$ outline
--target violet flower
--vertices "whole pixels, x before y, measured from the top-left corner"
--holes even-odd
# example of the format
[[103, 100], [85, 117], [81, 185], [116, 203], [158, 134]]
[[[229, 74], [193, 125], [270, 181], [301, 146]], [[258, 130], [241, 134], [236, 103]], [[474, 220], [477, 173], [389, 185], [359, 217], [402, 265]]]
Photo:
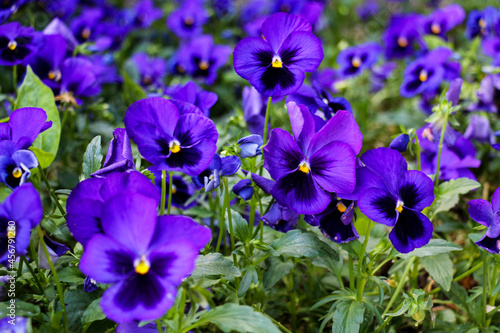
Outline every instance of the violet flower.
[[460, 5], [456, 4], [451, 4], [447, 6], [439, 9], [435, 11], [427, 17], [423, 19], [422, 24], [423, 29], [426, 34], [439, 36], [442, 38], [447, 39], [446, 34], [455, 27], [459, 25], [464, 21], [465, 17], [465, 11]]
[[341, 51], [338, 55], [336, 60], [339, 66], [340, 75], [344, 78], [349, 78], [361, 75], [363, 71], [370, 68], [375, 65], [381, 52], [381, 48], [379, 44], [375, 42], [369, 42], [367, 43], [347, 48]]
[[85, 247], [90, 238], [96, 234], [103, 233], [102, 220], [103, 208], [109, 199], [121, 193], [139, 193], [159, 203], [160, 199], [160, 193], [147, 177], [136, 171], [132, 171], [128, 173], [114, 173], [105, 178], [89, 178], [79, 183], [72, 191], [67, 200], [67, 225], [74, 238]]
[[278, 13], [268, 18], [262, 25], [262, 33], [265, 39], [257, 37], [246, 37], [236, 46], [233, 54], [235, 71], [239, 75], [250, 82], [260, 93], [266, 96], [278, 97], [290, 94], [298, 90], [304, 81], [305, 73], [315, 71], [323, 59], [323, 52], [320, 40], [311, 33], [311, 25], [305, 20], [292, 14]]
[[164, 315], [174, 302], [178, 286], [194, 269], [198, 252], [207, 244], [211, 237], [210, 229], [199, 225], [190, 218], [182, 216], [157, 216], [157, 201], [137, 193], [122, 193], [108, 200], [105, 204], [102, 215], [102, 233], [93, 236], [87, 244], [79, 266], [83, 273], [100, 283], [112, 284], [104, 293], [100, 306], [109, 319], [121, 323], [136, 320], [154, 320]]
[[41, 50], [26, 60], [26, 64], [31, 66], [34, 72], [46, 85], [55, 90], [59, 90], [61, 82], [61, 67], [67, 53], [67, 43], [65, 38], [60, 35], [46, 35], [46, 44]]
[[188, 39], [202, 34], [203, 30], [203, 26], [208, 20], [208, 13], [205, 8], [202, 0], [184, 0], [179, 8], [172, 12], [167, 19], [167, 27], [175, 33], [179, 38]]
[[243, 200], [247, 201], [247, 200], [251, 199], [254, 193], [254, 189], [252, 185], [251, 184], [251, 180], [247, 179], [243, 179], [238, 182], [238, 183], [234, 185], [232, 190], [236, 195], [240, 196]]
[[122, 128], [118, 128], [113, 131], [113, 139], [110, 141], [103, 167], [92, 174], [93, 177], [105, 177], [111, 173], [116, 172], [123, 172], [131, 170], [135, 170], [135, 165], [130, 142], [126, 130]]
[[220, 186], [220, 178], [226, 176], [234, 175], [240, 169], [241, 163], [239, 157], [233, 155], [224, 157], [221, 158], [218, 154], [214, 154], [212, 160], [205, 171], [204, 169], [199, 175], [191, 177], [193, 182], [198, 188], [204, 187], [206, 193]]
[[210, 113], [210, 108], [217, 102], [218, 98], [217, 94], [212, 92], [205, 91], [198, 87], [193, 82], [189, 82], [183, 86], [179, 85], [165, 88], [164, 93], [172, 98], [187, 102], [196, 106], [200, 108], [203, 112], [206, 117], [209, 117]]
[[477, 199], [469, 201], [469, 206], [468, 211], [471, 218], [475, 221], [488, 228], [485, 234], [476, 244], [480, 247], [494, 254], [500, 254], [500, 219], [499, 221], [500, 213], [500, 189], [498, 189], [494, 192], [491, 203], [483, 199]]
[[390, 142], [389, 148], [393, 149], [401, 153], [406, 151], [409, 143], [409, 135], [404, 133], [399, 135]]
[[288, 102], [287, 107], [292, 127], [293, 137], [287, 132], [278, 128], [272, 130], [269, 142], [264, 149], [265, 160], [264, 166], [276, 182], [271, 193], [280, 205], [286, 206], [299, 214], [319, 214], [330, 204], [330, 197], [325, 191], [329, 192], [350, 193], [355, 187], [355, 155], [360, 151], [362, 143], [362, 135], [352, 115], [346, 111], [340, 111], [317, 133], [315, 132], [314, 119], [304, 105], [297, 106], [294, 102]]
[[385, 49], [385, 55], [387, 59], [403, 58], [414, 54], [414, 44], [417, 42], [422, 44], [419, 31], [418, 29], [420, 25], [421, 16], [414, 14], [409, 14], [405, 15], [396, 15], [392, 17], [384, 33], [383, 38]]
[[[8, 239], [15, 239], [16, 249], [16, 256], [23, 256], [27, 254], [27, 250], [29, 246], [30, 240], [31, 230], [39, 224], [43, 217], [43, 207], [38, 193], [32, 184], [27, 183], [21, 186], [12, 192], [0, 205], [0, 264], [7, 266], [7, 261], [10, 254], [8, 250]], [[14, 221], [13, 225], [10, 221]]]
[[258, 156], [262, 154], [262, 150], [261, 148], [263, 144], [263, 140], [261, 136], [256, 134], [253, 134], [240, 139], [239, 139], [237, 143], [241, 149], [240, 154], [241, 158], [246, 158]]
[[154, 0], [141, 0], [135, 3], [134, 10], [135, 15], [134, 20], [134, 25], [141, 28], [147, 28], [151, 26], [151, 24], [162, 17], [163, 17], [163, 12], [161, 9], [154, 7]]
[[474, 140], [478, 142], [492, 144], [494, 143], [494, 135], [491, 129], [490, 123], [487, 117], [483, 117], [478, 115], [472, 115], [470, 118], [469, 124], [464, 134], [464, 139]]
[[486, 37], [493, 33], [498, 23], [499, 18], [499, 14], [497, 9], [493, 7], [489, 6], [480, 11], [478, 10], [472, 10], [468, 15], [466, 23], [466, 30], [465, 34], [468, 39], [472, 39], [478, 36], [482, 37]]
[[388, 148], [377, 148], [363, 154], [361, 160], [365, 166], [359, 170], [357, 180], [361, 185], [362, 189], [359, 196], [358, 207], [367, 217], [376, 222], [393, 228], [388, 236], [397, 251], [407, 253], [427, 244], [432, 237], [433, 227], [432, 223], [421, 211], [426, 207], [430, 206], [434, 200], [434, 185], [431, 179], [422, 172], [414, 170], [408, 171], [406, 162], [399, 152]]
[[179, 171], [191, 176], [197, 175], [208, 167], [217, 148], [216, 145], [218, 134], [214, 123], [202, 114], [201, 110], [189, 104], [184, 109], [185, 103], [178, 104], [160, 97], [154, 97], [135, 102], [127, 109], [124, 120], [127, 133], [132, 140], [136, 143], [141, 154], [144, 158], [161, 170], [174, 171]]
[[479, 88], [476, 93], [478, 100], [478, 102], [471, 104], [468, 108], [469, 111], [482, 111], [489, 112], [498, 113], [498, 108], [500, 104], [500, 74], [487, 74], [482, 80]]
[[36, 53], [44, 45], [45, 41], [43, 34], [39, 32], [35, 32], [33, 28], [21, 26], [21, 24], [17, 22], [12, 22], [0, 26], [0, 65], [5, 66], [14, 66], [20, 64], [31, 55]]
[[[50, 257], [53, 264], [55, 265], [60, 257], [66, 253], [71, 250], [67, 246], [58, 242], [54, 241], [45, 235], [43, 238], [47, 248]], [[38, 258], [39, 268], [50, 269], [50, 266], [43, 250], [39, 242], [38, 254]]]
[[[264, 131], [265, 119], [265, 115], [267, 106], [267, 102], [266, 98], [259, 93], [254, 87], [244, 87], [242, 95], [242, 104], [244, 120], [246, 121], [248, 129], [252, 134], [256, 134], [262, 136]], [[270, 127], [268, 129], [270, 132]]]
[[78, 105], [82, 104], [84, 102], [79, 98], [84, 98], [94, 96], [100, 93], [101, 89], [94, 71], [94, 67], [92, 63], [89, 59], [81, 57], [75, 57], [73, 58], [67, 58], [63, 63], [61, 67], [61, 78], [60, 91], [58, 96], [56, 96], [56, 101], [62, 101]]
[[136, 54], [132, 57], [132, 61], [135, 65], [137, 69], [139, 76], [139, 84], [144, 87], [151, 87], [155, 89], [160, 88], [163, 84], [163, 79], [167, 73], [165, 60], [161, 58], [150, 57], [146, 54], [141, 52]]

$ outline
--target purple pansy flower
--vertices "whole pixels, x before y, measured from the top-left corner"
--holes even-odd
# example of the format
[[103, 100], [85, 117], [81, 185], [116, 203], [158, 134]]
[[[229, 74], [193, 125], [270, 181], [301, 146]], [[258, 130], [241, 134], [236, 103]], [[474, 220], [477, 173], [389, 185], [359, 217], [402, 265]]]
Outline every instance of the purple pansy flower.
[[129, 322], [133, 320], [153, 320], [162, 316], [174, 303], [178, 285], [193, 271], [198, 253], [210, 241], [211, 233], [209, 229], [199, 225], [188, 217], [180, 216], [157, 216], [157, 201], [137, 193], [123, 193], [112, 198], [105, 203], [102, 218], [102, 233], [93, 236], [87, 244], [79, 266], [83, 273], [101, 283], [111, 284], [110, 288], [106, 290], [100, 304], [107, 317], [117, 322]]
[[446, 97], [448, 101], [452, 103], [452, 106], [457, 106], [459, 102], [461, 90], [462, 85], [463, 81], [461, 78], [457, 78], [451, 82], [448, 90], [446, 94]]
[[479, 88], [476, 93], [478, 100], [478, 102], [471, 104], [468, 108], [469, 111], [482, 111], [489, 112], [498, 113], [498, 108], [500, 104], [500, 74], [487, 74], [482, 80]]
[[316, 134], [314, 120], [307, 108], [302, 105], [298, 106], [293, 102], [288, 102], [287, 107], [292, 127], [293, 136], [281, 129], [276, 128], [272, 130], [269, 142], [264, 149], [265, 160], [263, 165], [269, 172], [272, 178], [276, 180], [276, 184], [273, 188], [272, 194], [279, 204], [286, 206], [299, 214], [318, 214], [325, 210], [330, 202], [330, 196], [325, 192], [337, 192], [350, 193], [355, 187], [355, 155], [359, 153], [362, 143], [362, 135], [352, 115], [346, 111], [340, 111], [326, 123], [324, 127]]
[[164, 93], [172, 98], [187, 102], [196, 106], [200, 108], [203, 112], [205, 116], [209, 117], [210, 113], [210, 108], [217, 102], [218, 98], [217, 94], [212, 92], [208, 92], [203, 90], [196, 86], [196, 84], [192, 82], [188, 82], [183, 86], [179, 85], [165, 88]]
[[41, 78], [44, 84], [55, 90], [60, 89], [61, 79], [61, 67], [67, 53], [67, 43], [65, 38], [60, 35], [46, 35], [46, 44], [40, 51], [27, 59], [26, 63], [31, 66], [36, 75]]
[[242, 103], [243, 115], [245, 120], [247, 124], [248, 130], [253, 134], [263, 135], [264, 128], [265, 122], [265, 116], [267, 105], [267, 100], [253, 87], [244, 87], [242, 95]]
[[447, 6], [439, 9], [435, 11], [427, 17], [423, 19], [422, 25], [423, 29], [426, 34], [439, 36], [446, 39], [446, 34], [456, 26], [461, 24], [465, 18], [465, 11], [460, 5], [456, 4], [451, 4]]
[[[195, 189], [192, 183], [189, 183], [184, 180], [183, 177], [177, 175], [173, 175], [172, 192], [172, 198], [171, 202], [172, 206], [176, 207], [183, 210], [186, 210], [196, 205], [197, 204], [196, 200], [192, 200], [192, 201], [188, 203], [189, 199], [191, 199], [195, 193]], [[155, 185], [161, 193], [161, 182], [162, 172], [156, 168], [153, 167], [149, 169], [155, 176]], [[166, 209], [168, 205], [168, 198], [169, 194], [167, 189], [165, 205], [166, 203]], [[166, 184], [168, 190], [169, 187], [169, 178], [167, 175], [166, 180]]]
[[335, 83], [340, 80], [340, 78], [336, 70], [332, 68], [324, 68], [316, 71], [311, 74], [311, 81], [316, 83], [323, 89], [332, 93], [337, 93], [337, 89], [335, 87]]
[[21, 26], [21, 24], [17, 22], [12, 22], [0, 26], [0, 65], [5, 66], [12, 66], [20, 64], [31, 55], [36, 53], [44, 44], [44, 35], [39, 32], [35, 32], [33, 28]]
[[[43, 216], [43, 207], [38, 193], [32, 184], [27, 183], [21, 186], [11, 193], [0, 206], [0, 264], [7, 265], [9, 253], [8, 248], [8, 239], [15, 239], [16, 248], [15, 255], [20, 256], [26, 255], [30, 240], [31, 230], [39, 224]], [[13, 224], [8, 221], [15, 221]]]
[[94, 96], [100, 93], [101, 89], [96, 77], [93, 64], [89, 59], [81, 57], [75, 57], [71, 58], [67, 58], [63, 63], [61, 67], [61, 80], [59, 96], [56, 96], [56, 101], [62, 101], [79, 105], [83, 103], [79, 98], [84, 98]]
[[469, 206], [468, 211], [471, 218], [475, 221], [488, 228], [486, 233], [476, 244], [480, 247], [492, 253], [496, 254], [500, 253], [500, 189], [498, 189], [494, 192], [491, 203], [483, 199], [477, 199], [469, 201]]
[[364, 166], [357, 171], [357, 180], [361, 185], [362, 191], [358, 190], [359, 196], [358, 207], [367, 217], [378, 223], [393, 227], [389, 237], [396, 250], [402, 253], [407, 253], [427, 244], [432, 237], [433, 227], [432, 222], [420, 212], [426, 207], [430, 206], [434, 200], [434, 185], [431, 179], [422, 172], [414, 170], [408, 171], [406, 162], [399, 152], [388, 148], [378, 148], [364, 153], [361, 158]]
[[372, 87], [372, 92], [377, 92], [381, 90], [385, 85], [385, 84], [392, 74], [394, 70], [399, 66], [394, 62], [386, 62], [381, 65], [375, 66], [371, 69], [372, 73], [371, 79]]
[[478, 115], [472, 115], [470, 119], [469, 124], [464, 134], [464, 138], [477, 141], [483, 143], [487, 143], [491, 144], [494, 143], [494, 135], [491, 129], [490, 123], [487, 117], [483, 117]]
[[268, 18], [262, 25], [262, 33], [265, 39], [257, 37], [245, 37], [236, 47], [233, 54], [235, 71], [242, 77], [247, 80], [262, 94], [266, 96], [278, 97], [290, 94], [298, 90], [304, 81], [305, 73], [315, 71], [323, 59], [323, 52], [320, 40], [312, 34], [310, 24], [305, 20], [292, 14], [278, 13]]
[[96, 34], [98, 26], [103, 19], [104, 13], [102, 9], [94, 8], [87, 8], [82, 11], [80, 16], [72, 20], [70, 27], [78, 41], [78, 42], [83, 43], [89, 41], [95, 41], [97, 38]]
[[381, 52], [381, 46], [375, 42], [368, 42], [360, 45], [347, 48], [341, 51], [338, 55], [336, 60], [339, 66], [340, 75], [345, 78], [355, 77], [361, 75], [363, 71], [370, 68], [375, 65]]
[[224, 157], [221, 158], [218, 154], [214, 154], [212, 160], [206, 170], [203, 170], [199, 175], [191, 177], [193, 182], [198, 188], [204, 187], [206, 193], [220, 186], [220, 178], [225, 176], [229, 176], [235, 174], [240, 169], [241, 163], [239, 157], [233, 155]]
[[226, 64], [231, 53], [231, 47], [224, 45], [215, 45], [211, 35], [202, 35], [192, 39], [191, 41], [182, 46], [177, 55], [177, 63], [176, 68], [179, 69], [179, 67], [189, 74], [193, 77], [203, 81], [209, 85], [213, 83], [217, 77], [217, 71]]
[[208, 20], [208, 12], [206, 11], [202, 0], [184, 0], [179, 8], [170, 14], [167, 20], [167, 27], [173, 31], [179, 38], [191, 38], [202, 34], [203, 30], [203, 26]]
[[389, 148], [393, 149], [401, 153], [406, 151], [409, 143], [410, 138], [408, 134], [403, 133], [394, 138], [391, 142], [389, 146]]
[[78, 46], [78, 42], [74, 36], [70, 28], [62, 21], [58, 18], [54, 18], [43, 30], [43, 34], [47, 36], [50, 35], [59, 35], [65, 39], [67, 47], [67, 52], [71, 52]]
[[165, 60], [161, 58], [150, 57], [146, 54], [141, 52], [136, 54], [132, 57], [132, 61], [135, 65], [137, 69], [139, 76], [139, 84], [144, 87], [152, 87], [156, 89], [163, 85], [163, 79], [167, 73]]
[[135, 16], [134, 19], [134, 24], [141, 28], [146, 28], [150, 27], [153, 22], [159, 19], [163, 16], [163, 10], [159, 9], [154, 6], [154, 0], [140, 0], [135, 4], [134, 9]]
[[252, 185], [251, 184], [251, 180], [247, 179], [243, 179], [238, 182], [238, 183], [234, 185], [232, 190], [236, 195], [240, 196], [243, 200], [247, 201], [247, 200], [251, 199], [254, 193], [254, 189]]
[[380, 5], [374, 0], [367, 0], [362, 3], [356, 7], [356, 12], [360, 19], [364, 21], [366, 21], [371, 18], [375, 16], [379, 12], [380, 8]]
[[420, 37], [418, 29], [421, 16], [413, 14], [409, 14], [405, 15], [396, 15], [392, 17], [384, 33], [383, 39], [385, 47], [385, 54], [387, 59], [402, 58], [412, 55], [414, 52], [414, 44], [417, 42], [421, 43]]
[[[28, 330], [28, 319], [23, 317], [17, 316], [13, 319], [12, 319], [8, 316], [0, 320], [0, 331], [4, 332], [13, 333], [26, 333]], [[11, 321], [15, 321], [15, 325], [11, 324]]]
[[496, 66], [500, 66], [500, 37], [490, 37], [483, 39], [482, 44], [482, 49], [484, 54], [492, 58], [493, 59], [492, 64], [492, 65]]
[[488, 36], [493, 33], [497, 24], [498, 24], [499, 16], [498, 10], [493, 7], [489, 6], [480, 11], [478, 10], [472, 10], [469, 14], [466, 23], [466, 30], [465, 34], [468, 39], [472, 39], [478, 36], [484, 37]]
[[245, 158], [254, 157], [262, 154], [262, 150], [261, 148], [263, 144], [263, 140], [261, 136], [256, 134], [253, 134], [246, 137], [239, 139], [237, 143], [241, 149], [240, 154], [241, 158]]
[[328, 238], [337, 243], [345, 243], [359, 238], [359, 234], [354, 226], [353, 220], [354, 214], [355, 202], [350, 200], [342, 200], [335, 195], [331, 194], [331, 201], [327, 208], [321, 213], [314, 215], [305, 215], [305, 221], [314, 226], [319, 226], [323, 234]]
[[94, 235], [99, 233], [103, 233], [102, 222], [102, 218], [107, 200], [121, 193], [139, 193], [150, 198], [159, 203], [160, 199], [160, 193], [147, 177], [136, 171], [132, 171], [127, 173], [114, 173], [105, 178], [89, 178], [79, 183], [73, 190], [67, 200], [67, 225], [74, 238], [85, 247], [90, 238]]
[[[71, 250], [65, 245], [51, 239], [45, 235], [43, 238], [47, 248], [48, 252], [53, 264], [55, 265], [60, 257], [66, 253]], [[50, 269], [50, 266], [43, 250], [41, 247], [41, 243], [39, 243], [38, 256], [39, 268]]]
[[400, 93], [402, 97], [409, 98], [422, 93], [435, 94], [439, 88], [442, 81], [446, 80], [450, 81], [459, 77], [460, 73], [460, 63], [456, 62], [450, 62], [449, 59], [452, 55], [452, 51], [443, 47], [438, 47], [424, 56], [414, 61], [408, 65], [404, 72], [404, 79], [400, 88]]
[[92, 174], [93, 177], [104, 177], [114, 172], [123, 172], [131, 170], [135, 170], [135, 166], [130, 142], [126, 130], [122, 128], [118, 128], [113, 131], [113, 139], [110, 141], [105, 160], [102, 168]]
[[31, 175], [30, 169], [35, 169], [38, 165], [38, 161], [34, 153], [30, 150], [17, 148], [14, 142], [5, 140], [0, 142], [0, 181], [6, 184], [9, 188], [13, 189], [24, 184], [29, 179]]
[[135, 102], [127, 109], [124, 120], [128, 135], [137, 145], [140, 152], [143, 157], [161, 170], [174, 171], [179, 171], [191, 176], [197, 175], [208, 167], [217, 148], [216, 145], [218, 134], [214, 123], [202, 114], [201, 110], [190, 104], [183, 102], [178, 103], [159, 97], [154, 97]]

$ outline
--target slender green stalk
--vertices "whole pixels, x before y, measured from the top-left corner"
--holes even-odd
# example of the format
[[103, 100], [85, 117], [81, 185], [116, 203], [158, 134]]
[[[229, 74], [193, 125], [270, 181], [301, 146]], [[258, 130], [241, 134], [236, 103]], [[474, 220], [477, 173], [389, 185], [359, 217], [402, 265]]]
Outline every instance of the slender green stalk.
[[[17, 65], [14, 65], [13, 68], [13, 85], [14, 93], [17, 95]], [[17, 96], [16, 97], [17, 99]]]
[[420, 171], [421, 171], [421, 150], [419, 142], [418, 135], [415, 134], [415, 139], [416, 147], [417, 153], [416, 151], [417, 166], [417, 170]]
[[34, 279], [38, 289], [38, 293], [41, 295], [42, 295], [44, 290], [41, 285], [35, 273], [27, 260], [25, 256], [21, 257], [21, 264], [23, 261], [30, 272]]
[[160, 215], [164, 215], [165, 214], [165, 210], [166, 192], [166, 171], [164, 170], [162, 170], [161, 179], [161, 192], [160, 211]]
[[[270, 116], [271, 110], [272, 97], [269, 97], [266, 109], [265, 121], [264, 125], [263, 140], [263, 144], [265, 145], [267, 144], [267, 140], [269, 123]], [[263, 172], [263, 164], [260, 168], [259, 173], [260, 176], [262, 176]], [[264, 151], [262, 154], [262, 158], [264, 159]]]
[[[215, 210], [214, 206], [212, 193], [210, 193], [206, 196], [208, 196], [209, 207], [211, 212], [214, 212]], [[211, 215], [210, 218], [210, 228], [213, 235], [214, 229], [214, 223], [215, 219], [214, 215]]]
[[369, 220], [366, 230], [365, 238], [363, 243], [362, 246], [361, 254], [358, 260], [358, 271], [356, 295], [356, 300], [361, 301], [363, 297], [363, 295], [364, 287], [366, 283], [366, 279], [364, 276], [364, 258], [366, 251], [366, 249], [370, 235], [371, 230], [372, 226], [372, 222], [373, 221]]
[[482, 303], [483, 323], [484, 327], [486, 327], [487, 319], [487, 301], [488, 281], [488, 267], [487, 263], [488, 259], [487, 251], [483, 251], [483, 282], [482, 299]]
[[69, 328], [68, 319], [67, 315], [63, 289], [61, 284], [56, 270], [49, 253], [46, 245], [43, 238], [43, 232], [39, 224], [36, 228], [41, 246], [43, 250], [47, 260], [52, 272], [56, 285], [56, 289], [57, 289], [61, 307], [63, 315], [63, 317], [65, 332], [69, 333]]
[[184, 314], [186, 299], [186, 292], [183, 287], [180, 288], [181, 298], [178, 309], [179, 313], [178, 326], [179, 328], [182, 327], [183, 317], [184, 319]]
[[390, 309], [393, 304], [398, 296], [399, 296], [405, 284], [406, 277], [407, 277], [412, 266], [414, 261], [415, 261], [416, 257], [412, 257], [409, 261], [400, 279], [397, 287], [391, 298], [384, 311], [382, 315], [384, 315], [389, 312]]
[[[482, 260], [481, 262], [467, 271], [457, 277], [453, 279], [453, 282], [455, 282], [459, 281], [473, 273], [482, 267], [484, 263]], [[440, 289], [442, 288], [438, 287], [429, 292], [428, 294], [434, 294], [440, 291], [442, 290]]]
[[349, 252], [348, 256], [349, 260], [349, 269], [350, 289], [353, 290], [355, 289], [355, 283], [354, 268], [354, 264], [352, 255]]
[[162, 326], [161, 322], [159, 319], [155, 321], [156, 325], [156, 326], [158, 333], [162, 333], [164, 332]]
[[439, 143], [438, 154], [437, 164], [436, 168], [435, 183], [435, 187], [439, 186], [439, 181], [440, 167], [442, 151], [443, 143], [446, 130], [448, 123], [449, 108], [447, 107], [446, 106], [444, 121], [442, 129]]
[[225, 231], [224, 214], [225, 213], [224, 208], [220, 208], [220, 204], [219, 207], [220, 211], [219, 220], [219, 228], [220, 230], [216, 248], [216, 252], [219, 252], [222, 240], [222, 239], [225, 235]]
[[[489, 305], [492, 306], [494, 306], [497, 298], [499, 294], [499, 292], [497, 292], [497, 293], [491, 296], [489, 301]], [[496, 264], [494, 264], [494, 268], [493, 279], [495, 280], [497, 276], [498, 272], [498, 265]], [[488, 316], [487, 315], [487, 319], [488, 317], [485, 327], [489, 327], [491, 323], [492, 317]], [[495, 281], [491, 283], [492, 286], [496, 285], [497, 281]]]
[[[227, 213], [229, 228], [230, 238], [231, 248], [231, 252], [234, 252], [235, 248], [234, 230], [233, 229], [232, 216], [230, 206], [229, 190], [229, 186], [227, 178], [223, 178], [224, 186], [224, 206]], [[236, 266], [237, 263], [237, 259], [236, 254], [233, 253], [233, 260]]]
[[58, 198], [57, 196], [51, 187], [43, 169], [39, 162], [38, 167], [38, 169], [45, 184], [50, 194], [53, 198], [55, 202], [56, 205], [64, 218], [66, 218], [66, 212], [65, 210], [60, 203]]
[[64, 112], [62, 121], [61, 126], [61, 127], [64, 131], [64, 126], [66, 122], [68, 115], [69, 112], [67, 106], [65, 106], [62, 112]]
[[252, 196], [250, 203], [251, 208], [250, 212], [249, 221], [249, 234], [252, 235], [253, 235], [253, 231], [255, 222], [256, 208], [256, 201], [255, 196]]
[[167, 214], [170, 214], [171, 212], [171, 207], [173, 191], [173, 173], [171, 170], [169, 173], [169, 194], [168, 201]]
[[381, 325], [376, 329], [374, 333], [378, 333], [389, 324], [393, 317], [391, 316], [390, 316], [386, 318], [382, 324], [383, 325]]
[[21, 260], [18, 265], [17, 278], [18, 278], [22, 275], [23, 267], [23, 261]]

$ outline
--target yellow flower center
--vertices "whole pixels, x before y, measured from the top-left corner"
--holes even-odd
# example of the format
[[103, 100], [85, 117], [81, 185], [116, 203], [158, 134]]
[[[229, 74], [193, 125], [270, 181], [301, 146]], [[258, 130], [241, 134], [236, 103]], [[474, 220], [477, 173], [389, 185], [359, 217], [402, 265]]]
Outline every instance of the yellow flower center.
[[183, 19], [185, 20], [183, 20], [185, 25], [190, 26], [194, 24], [194, 18], [190, 16], [187, 17]]
[[344, 213], [347, 209], [347, 208], [341, 201], [337, 203], [337, 208], [339, 212]]
[[305, 161], [304, 161], [299, 164], [299, 170], [304, 173], [307, 174], [310, 172], [310, 168], [309, 164]]
[[12, 176], [15, 178], [20, 178], [22, 175], [23, 174], [21, 168], [17, 167], [12, 171]]
[[15, 41], [10, 41], [8, 44], [8, 48], [13, 51], [15, 50], [17, 46], [17, 42]]
[[399, 37], [397, 41], [398, 45], [403, 48], [407, 46], [408, 46], [408, 40], [404, 37]]
[[136, 260], [134, 263], [136, 273], [143, 275], [149, 272], [150, 266], [150, 264], [146, 257], [144, 255], [142, 256], [141, 256], [140, 260]]
[[485, 29], [487, 25], [485, 20], [482, 18], [478, 21], [479, 26], [484, 29], [484, 27]]
[[426, 70], [422, 70], [419, 75], [419, 80], [422, 82], [424, 82], [428, 80], [428, 74]]
[[177, 191], [176, 187], [174, 186], [176, 185], [172, 185], [172, 194], [175, 194]]
[[282, 68], [283, 66], [283, 64], [281, 58], [279, 56], [275, 55], [272, 60], [272, 67], [275, 68]]
[[404, 203], [400, 201], [398, 201], [396, 209], [400, 214], [403, 210], [403, 207]]
[[87, 39], [89, 38], [91, 34], [91, 30], [88, 28], [86, 28], [82, 30], [81, 36], [83, 39]]
[[435, 23], [433, 23], [431, 27], [431, 31], [435, 34], [437, 34], [441, 33], [441, 28], [439, 24]]
[[207, 70], [209, 67], [209, 63], [206, 61], [201, 61], [199, 64], [199, 68], [202, 70]]
[[176, 140], [170, 142], [169, 147], [171, 153], [177, 153], [181, 151], [180, 143]]
[[356, 56], [357, 57], [353, 57], [352, 62], [352, 66], [356, 68], [359, 68], [361, 66], [362, 62], [360, 58]]
[[48, 78], [51, 80], [53, 80], [55, 77], [56, 76], [54, 72], [52, 71], [48, 73]]

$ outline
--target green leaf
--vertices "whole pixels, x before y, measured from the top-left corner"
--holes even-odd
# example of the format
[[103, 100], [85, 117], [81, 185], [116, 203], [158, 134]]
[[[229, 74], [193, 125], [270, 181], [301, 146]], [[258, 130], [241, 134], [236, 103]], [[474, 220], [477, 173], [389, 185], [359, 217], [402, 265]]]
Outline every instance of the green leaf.
[[258, 274], [256, 269], [255, 266], [249, 265], [251, 266], [248, 266], [240, 283], [238, 290], [238, 297], [243, 297], [248, 290], [251, 285], [251, 283], [257, 284], [258, 282]]
[[60, 281], [70, 283], [83, 283], [85, 278], [78, 268], [76, 267], [65, 267], [65, 268], [61, 270], [58, 274]]
[[283, 262], [276, 257], [270, 257], [270, 263], [269, 267], [265, 271], [263, 277], [263, 283], [265, 289], [269, 289], [273, 287], [276, 283], [282, 279], [282, 278], [290, 273], [294, 266], [293, 262], [289, 260]]
[[[248, 226], [248, 222], [237, 212], [231, 209], [231, 214], [232, 218], [233, 228], [235, 235], [240, 241], [245, 242], [249, 241], [251, 238], [250, 232]], [[229, 221], [227, 211], [225, 215], [227, 230], [231, 230], [229, 228]]]
[[[19, 299], [15, 299], [15, 315], [18, 317], [33, 317], [39, 315], [41, 311], [40, 310], [39, 306], [26, 302], [22, 301]], [[0, 303], [0, 318], [6, 318], [10, 313], [10, 309], [7, 307], [11, 306], [10, 300]]]
[[92, 302], [85, 311], [83, 315], [82, 320], [83, 325], [89, 324], [95, 321], [102, 320], [106, 318], [106, 316], [103, 312], [99, 304], [101, 300], [101, 298], [100, 298], [93, 301]]
[[228, 303], [217, 307], [216, 307], [204, 313], [199, 319], [196, 326], [202, 326], [206, 324], [211, 323], [215, 325], [224, 332], [228, 333], [234, 331], [238, 332], [259, 333], [280, 333], [280, 331], [270, 319], [263, 314], [255, 311], [252, 307], [244, 305], [239, 305], [232, 303]]
[[274, 250], [272, 254], [276, 256], [285, 255], [293, 257], [316, 257], [320, 255], [324, 255], [338, 259], [338, 254], [328, 245], [322, 241], [315, 235], [312, 233], [303, 233], [299, 230], [293, 230], [286, 233], [283, 237], [272, 242], [271, 245]]
[[481, 184], [477, 182], [468, 178], [460, 178], [452, 180], [443, 183], [439, 185], [438, 190], [438, 197], [450, 197], [461, 194], [465, 194], [472, 190], [477, 189]]
[[454, 48], [441, 38], [437, 36], [431, 35], [424, 35], [423, 38], [426, 44], [430, 50], [434, 49], [438, 47], [441, 47]]
[[82, 166], [83, 170], [83, 174], [86, 178], [90, 178], [90, 175], [101, 168], [101, 164], [103, 157], [101, 153], [101, 137], [96, 135], [89, 144], [83, 156], [83, 161]]
[[401, 305], [395, 312], [387, 313], [386, 316], [390, 316], [395, 317], [400, 316], [406, 312], [409, 308], [411, 304], [411, 303], [409, 300], [405, 299]]
[[196, 266], [195, 270], [192, 275], [195, 280], [208, 279], [210, 283], [202, 285], [205, 287], [212, 285], [218, 282], [218, 278], [219, 279], [223, 277], [229, 278], [241, 276], [241, 273], [231, 260], [224, 258], [222, 254], [218, 253], [211, 253], [206, 255], [198, 257], [196, 261]]
[[37, 157], [42, 168], [47, 168], [53, 161], [57, 155], [61, 133], [61, 124], [58, 110], [55, 103], [55, 99], [52, 90], [41, 81], [33, 72], [30, 66], [28, 65], [25, 78], [19, 90], [18, 97], [15, 105], [15, 109], [26, 107], [36, 107], [41, 108], [46, 111], [48, 121], [52, 121], [52, 127], [38, 135], [32, 146], [32, 150]]
[[399, 254], [398, 256], [404, 259], [408, 259], [412, 257], [412, 256], [421, 257], [431, 256], [443, 253], [447, 253], [453, 251], [460, 251], [463, 249], [459, 245], [442, 239], [431, 239], [428, 244], [420, 248], [418, 248], [411, 252], [406, 254]]
[[359, 332], [360, 325], [363, 322], [364, 308], [362, 303], [355, 300], [347, 300], [340, 303], [337, 307], [334, 314], [333, 318], [332, 333], [344, 333]]
[[435, 281], [443, 290], [448, 291], [450, 290], [452, 279], [453, 281], [453, 264], [448, 253], [443, 253], [433, 256], [426, 256], [421, 259], [421, 263], [426, 270]]
[[123, 95], [126, 103], [130, 105], [139, 100], [144, 99], [146, 98], [146, 94], [144, 90], [135, 82], [134, 82], [126, 71], [122, 71], [123, 83], [123, 87], [124, 91]]

